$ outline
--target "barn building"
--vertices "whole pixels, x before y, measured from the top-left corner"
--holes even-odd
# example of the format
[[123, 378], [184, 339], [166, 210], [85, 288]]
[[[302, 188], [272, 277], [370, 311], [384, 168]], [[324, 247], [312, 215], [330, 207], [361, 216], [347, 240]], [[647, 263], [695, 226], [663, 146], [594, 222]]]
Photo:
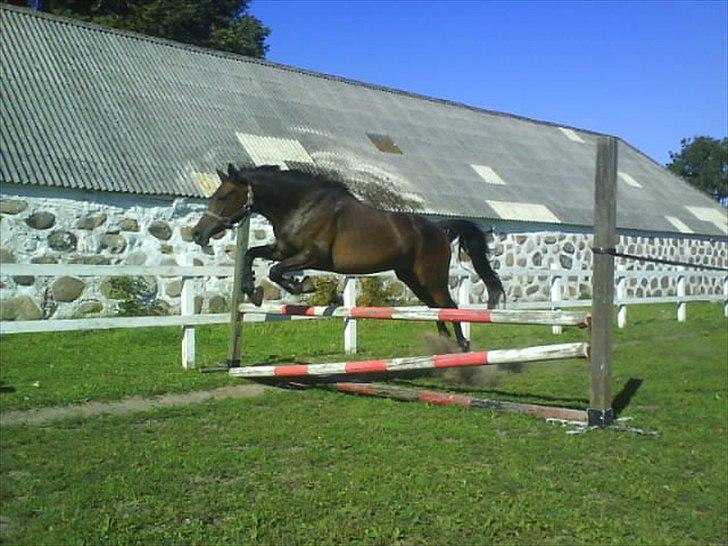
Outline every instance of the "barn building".
[[[335, 172], [347, 180], [355, 193], [386, 209], [407, 210], [434, 217], [464, 217], [494, 231], [492, 245], [495, 267], [558, 265], [575, 273], [566, 285], [567, 297], [579, 297], [590, 289], [580, 272], [590, 269], [594, 165], [597, 133], [477, 108], [254, 59], [115, 30], [3, 5], [2, 106], [0, 170], [1, 263], [174, 264], [186, 255], [199, 264], [231, 263], [234, 246], [229, 233], [201, 249], [191, 241], [191, 231], [218, 181], [214, 170], [230, 163]], [[627, 143], [620, 140], [618, 183], [618, 225], [621, 249], [651, 256], [688, 259], [710, 265], [728, 266], [726, 210]], [[3, 318], [93, 316], [114, 312], [108, 286], [100, 280], [14, 277], [0, 276]], [[511, 300], [543, 297], [548, 288], [538, 276], [503, 277]], [[210, 279], [198, 304], [202, 311], [223, 309], [230, 280]], [[146, 279], [158, 299], [173, 309], [179, 303], [179, 279]], [[627, 295], [661, 295], [672, 288], [658, 279], [633, 280]], [[271, 239], [271, 229], [262, 218], [252, 219], [251, 245]], [[718, 280], [705, 278], [693, 293], [721, 293]], [[483, 300], [483, 285], [475, 283], [473, 298]], [[287, 297], [269, 286], [269, 298]]]

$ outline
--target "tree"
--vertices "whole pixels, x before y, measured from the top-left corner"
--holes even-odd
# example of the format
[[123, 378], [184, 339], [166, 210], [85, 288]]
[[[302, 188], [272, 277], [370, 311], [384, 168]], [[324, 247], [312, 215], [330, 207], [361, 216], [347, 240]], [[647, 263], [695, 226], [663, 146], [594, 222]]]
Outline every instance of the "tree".
[[725, 199], [728, 195], [728, 136], [720, 140], [706, 136], [697, 136], [693, 138], [685, 138], [681, 140], [681, 149], [678, 153], [669, 152], [671, 162], [666, 166], [670, 171], [683, 178], [692, 185], [699, 189], [708, 193], [717, 199]]
[[43, 11], [62, 16], [191, 44], [260, 58], [264, 57], [268, 47], [264, 42], [271, 32], [258, 19], [248, 13], [250, 0], [33, 0], [10, 0], [13, 4], [35, 7]]

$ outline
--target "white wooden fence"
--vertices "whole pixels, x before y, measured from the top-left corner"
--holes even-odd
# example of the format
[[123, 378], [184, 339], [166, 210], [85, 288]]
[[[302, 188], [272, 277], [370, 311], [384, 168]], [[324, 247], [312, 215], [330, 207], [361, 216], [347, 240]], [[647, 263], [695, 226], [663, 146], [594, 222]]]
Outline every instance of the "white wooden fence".
[[[2, 264], [0, 276], [27, 276], [48, 277], [71, 276], [161, 276], [182, 278], [180, 316], [116, 317], [23, 321], [0, 321], [0, 334], [7, 334], [124, 328], [137, 328], [171, 326], [180, 326], [182, 330], [181, 354], [183, 368], [195, 367], [195, 326], [230, 322], [230, 313], [208, 314], [195, 314], [194, 303], [195, 296], [193, 279], [201, 277], [229, 277], [233, 275], [233, 266], [109, 266], [50, 264]], [[675, 303], [678, 322], [687, 319], [686, 303], [696, 301], [723, 301], [724, 316], [728, 317], [728, 275], [722, 272], [706, 271], [621, 271], [618, 266], [615, 277], [616, 289], [614, 302], [617, 307], [618, 327], [623, 328], [627, 322], [627, 305], [651, 303]], [[517, 268], [501, 268], [498, 273], [502, 276], [548, 276], [550, 280], [550, 301], [528, 302], [509, 302], [508, 307], [512, 309], [555, 309], [592, 306], [591, 300], [571, 300], [563, 298], [563, 277], [591, 277], [591, 270], [563, 270], [552, 265], [551, 269]], [[676, 286], [676, 296], [631, 298], [625, 297], [626, 279], [668, 276]], [[706, 276], [723, 278], [723, 295], [686, 296], [687, 280], [691, 276]], [[458, 268], [450, 273], [459, 279], [455, 292], [455, 299], [461, 307], [481, 308], [485, 305], [470, 305], [470, 271]], [[344, 319], [344, 346], [346, 352], [355, 353], [357, 346], [357, 319]], [[344, 281], [343, 302], [344, 307], [355, 307], [357, 294], [357, 276], [347, 276]], [[251, 322], [268, 320], [272, 318], [261, 315], [246, 314], [244, 320]], [[463, 323], [464, 334], [470, 338], [470, 323]], [[289, 319], [309, 319], [306, 317], [275, 317], [274, 320]], [[561, 326], [551, 326], [554, 333], [560, 333]], [[314, 275], [322, 272], [306, 272]]]

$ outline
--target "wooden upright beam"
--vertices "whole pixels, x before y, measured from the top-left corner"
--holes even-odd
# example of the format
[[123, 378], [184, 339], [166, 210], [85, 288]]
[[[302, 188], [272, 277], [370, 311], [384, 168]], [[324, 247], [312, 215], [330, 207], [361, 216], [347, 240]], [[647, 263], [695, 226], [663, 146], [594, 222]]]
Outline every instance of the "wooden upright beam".
[[613, 251], [617, 242], [616, 227], [616, 190], [618, 146], [617, 138], [603, 137], [598, 140], [596, 164], [594, 225], [593, 297], [592, 309], [590, 370], [591, 374], [590, 402], [588, 412], [588, 422], [590, 426], [608, 426], [613, 420], [611, 383], [612, 369], [612, 321], [614, 290], [614, 260]]
[[231, 300], [231, 314], [229, 330], [229, 342], [227, 360], [227, 366], [231, 368], [240, 366], [241, 337], [242, 331], [242, 315], [239, 310], [240, 305], [243, 300], [243, 295], [241, 291], [242, 277], [242, 271], [245, 253], [248, 247], [249, 233], [249, 225], [250, 221], [248, 217], [239, 224], [236, 230], [236, 240], [235, 267]]

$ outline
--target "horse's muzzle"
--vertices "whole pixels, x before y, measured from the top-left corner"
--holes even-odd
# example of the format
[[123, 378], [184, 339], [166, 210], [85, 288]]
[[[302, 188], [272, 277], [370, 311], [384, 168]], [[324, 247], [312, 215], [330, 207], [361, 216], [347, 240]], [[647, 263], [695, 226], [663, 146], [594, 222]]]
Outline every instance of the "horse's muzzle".
[[193, 241], [200, 246], [204, 247], [208, 245], [209, 239], [210, 237], [204, 234], [199, 228], [194, 228], [192, 235]]

